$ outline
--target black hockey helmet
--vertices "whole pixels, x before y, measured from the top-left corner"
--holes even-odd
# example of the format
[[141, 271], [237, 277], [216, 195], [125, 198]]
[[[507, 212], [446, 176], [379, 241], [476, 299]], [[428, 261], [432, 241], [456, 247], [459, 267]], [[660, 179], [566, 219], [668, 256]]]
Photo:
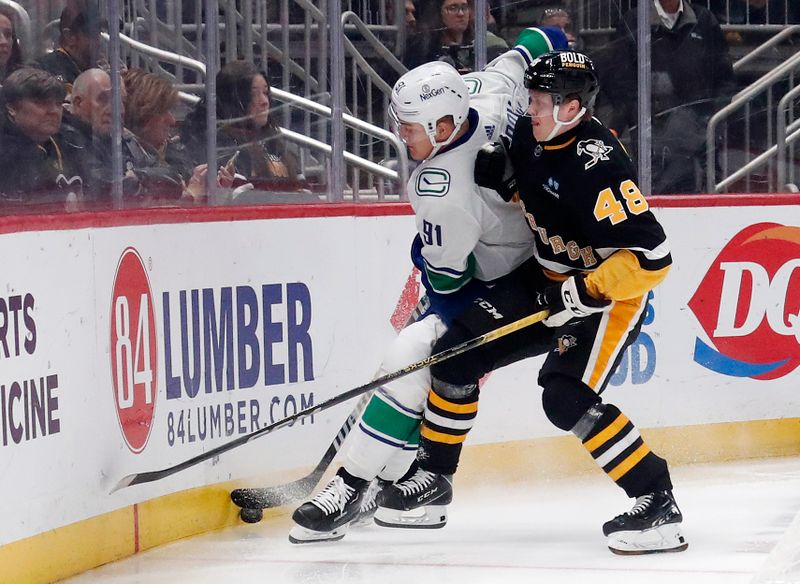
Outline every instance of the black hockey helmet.
[[588, 109], [593, 107], [597, 95], [599, 91], [599, 81], [592, 62], [585, 54], [573, 51], [553, 51], [540, 56], [527, 67], [524, 77], [524, 84], [526, 88], [553, 94], [554, 105], [560, 105], [567, 98], [578, 98], [582, 106]]

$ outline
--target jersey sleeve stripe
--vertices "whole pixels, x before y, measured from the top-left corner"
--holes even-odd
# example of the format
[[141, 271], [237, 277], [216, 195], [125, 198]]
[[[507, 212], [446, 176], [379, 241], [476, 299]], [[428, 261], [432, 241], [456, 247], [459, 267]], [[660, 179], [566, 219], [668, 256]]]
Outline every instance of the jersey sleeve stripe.
[[464, 274], [460, 277], [453, 277], [433, 272], [426, 270], [426, 275], [431, 287], [436, 293], [447, 294], [455, 292], [459, 290], [471, 280], [471, 275]]
[[668, 241], [665, 240], [653, 249], [649, 249], [642, 247], [603, 248], [599, 248], [595, 249], [595, 253], [603, 259], [607, 258], [621, 249], [627, 249], [648, 261], [658, 261], [670, 257], [670, 247]]
[[523, 57], [527, 67], [533, 61], [532, 57], [528, 50], [524, 46], [518, 45], [512, 49], [520, 53]]
[[467, 259], [467, 265], [465, 270], [461, 271], [448, 268], [440, 268], [431, 266], [426, 259], [425, 264], [425, 277], [432, 288], [435, 292], [445, 294], [452, 293], [460, 289], [472, 279], [476, 269], [476, 261], [474, 255], [470, 254]]
[[458, 270], [450, 268], [434, 266], [425, 259], [425, 264], [426, 270], [430, 273], [434, 273], [440, 275], [454, 277], [460, 277], [465, 274], [469, 270], [469, 266], [464, 270]]
[[652, 258], [645, 252], [634, 250], [633, 252], [636, 256], [640, 265], [644, 270], [651, 271], [657, 271], [666, 268], [672, 264], [671, 254], [669, 252], [665, 257]]

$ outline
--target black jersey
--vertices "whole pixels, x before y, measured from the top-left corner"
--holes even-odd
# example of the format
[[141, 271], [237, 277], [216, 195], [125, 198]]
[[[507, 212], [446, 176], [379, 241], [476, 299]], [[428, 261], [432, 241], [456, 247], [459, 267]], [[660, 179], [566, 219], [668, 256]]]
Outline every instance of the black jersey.
[[[631, 277], [644, 277], [643, 286], [626, 286], [620, 297], [631, 297], [627, 292], [651, 288], [654, 273], [663, 271], [664, 276], [671, 261], [668, 243], [663, 229], [649, 209], [647, 201], [637, 186], [634, 166], [621, 144], [601, 123], [594, 119], [582, 123], [545, 144], [536, 142], [532, 134], [531, 117], [525, 116], [518, 121], [513, 138], [510, 155], [517, 179], [519, 193], [529, 224], [536, 234], [536, 257], [545, 269], [558, 274], [595, 271], [608, 258], [621, 250], [630, 250], [626, 262], [632, 270]], [[619, 290], [609, 291], [616, 283], [606, 286], [595, 277], [595, 283], [606, 298], [620, 298]]]

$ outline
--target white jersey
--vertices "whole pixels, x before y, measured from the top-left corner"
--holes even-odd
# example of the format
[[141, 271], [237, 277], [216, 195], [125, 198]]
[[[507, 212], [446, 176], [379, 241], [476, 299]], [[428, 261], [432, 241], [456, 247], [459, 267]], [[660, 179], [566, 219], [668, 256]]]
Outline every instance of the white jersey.
[[530, 63], [530, 54], [519, 48], [515, 48], [499, 56], [480, 72], [469, 73], [462, 76], [470, 92], [470, 105], [490, 117], [500, 114], [500, 122], [493, 128], [485, 127], [489, 141], [498, 141], [501, 135], [511, 139], [517, 119], [526, 113], [528, 102], [528, 91], [523, 84], [524, 71]]
[[495, 191], [477, 186], [474, 181], [474, 167], [477, 151], [487, 142], [511, 134], [517, 117], [523, 113], [527, 104], [527, 93], [522, 85], [527, 60], [521, 51], [511, 50], [498, 57], [483, 71], [466, 75], [464, 79], [470, 91], [469, 129], [463, 136], [425, 161], [412, 172], [408, 184], [409, 198], [416, 215], [416, 225], [423, 242], [422, 254], [428, 279], [435, 291], [446, 294], [458, 290], [473, 277], [483, 281], [491, 281], [507, 274], [533, 255], [533, 234], [518, 203], [503, 201]]

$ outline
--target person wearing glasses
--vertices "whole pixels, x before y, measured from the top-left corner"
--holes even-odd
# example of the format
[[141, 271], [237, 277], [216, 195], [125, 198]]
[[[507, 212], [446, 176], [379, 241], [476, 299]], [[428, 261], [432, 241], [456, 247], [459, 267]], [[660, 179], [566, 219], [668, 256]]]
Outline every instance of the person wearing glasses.
[[[404, 64], [410, 69], [431, 61], [442, 60], [450, 63], [462, 74], [472, 71], [474, 66], [474, 45], [473, 4], [468, 0], [436, 0], [427, 9], [422, 7], [422, 12], [417, 21], [417, 33], [409, 42]], [[487, 63], [507, 50], [509, 46], [503, 39], [492, 33], [487, 31]]]

